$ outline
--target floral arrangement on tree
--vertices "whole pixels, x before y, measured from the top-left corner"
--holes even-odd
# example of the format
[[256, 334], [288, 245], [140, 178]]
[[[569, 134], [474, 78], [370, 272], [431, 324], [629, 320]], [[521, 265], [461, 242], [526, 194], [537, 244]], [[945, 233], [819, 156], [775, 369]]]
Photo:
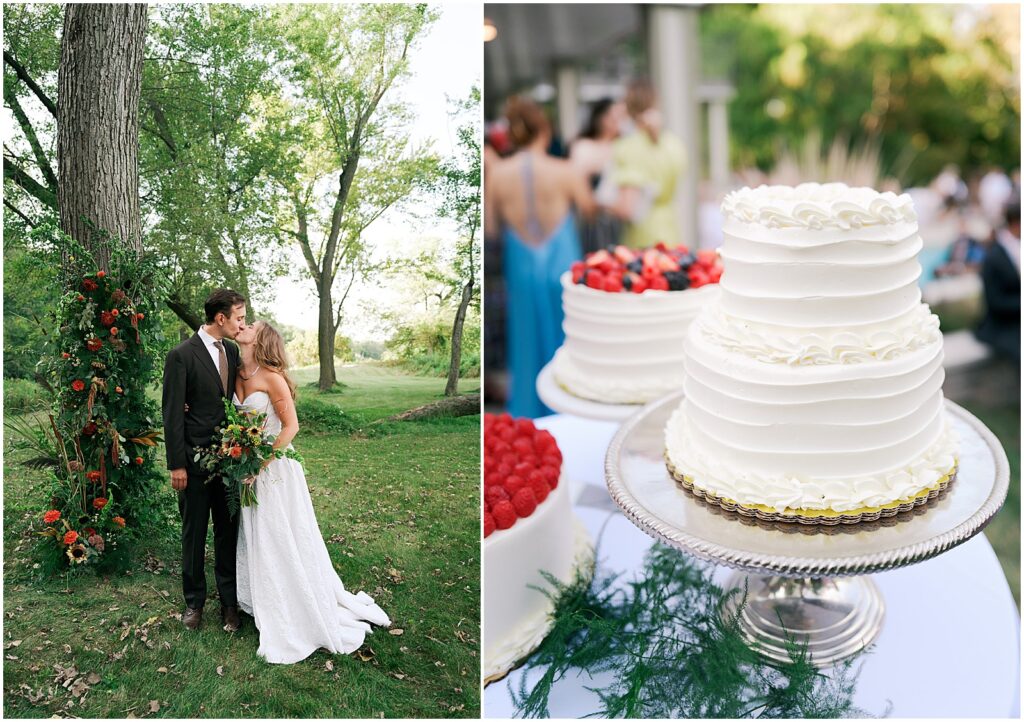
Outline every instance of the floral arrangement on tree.
[[202, 468], [210, 473], [209, 483], [224, 483], [229, 512], [233, 517], [240, 507], [253, 506], [258, 503], [254, 478], [271, 459], [290, 458], [302, 462], [301, 456], [292, 449], [282, 450], [272, 448], [276, 437], [265, 432], [267, 415], [244, 407], [236, 407], [229, 399], [223, 399], [226, 415], [223, 427], [219, 428], [211, 445], [197, 451], [194, 459]]
[[145, 394], [154, 377], [153, 345], [161, 340], [155, 318], [159, 300], [163, 298], [162, 277], [155, 263], [128, 249], [115, 245], [107, 271], [97, 268], [90, 254], [66, 236], [57, 234], [58, 246], [65, 248], [62, 284], [65, 290], [53, 317], [57, 328], [40, 363], [43, 379], [54, 397], [48, 431], [54, 484], [48, 504], [39, 511], [37, 533], [52, 540], [62, 559], [72, 566], [101, 562], [128, 539], [144, 537], [146, 528], [159, 519], [161, 473], [156, 456], [160, 425], [159, 407]]

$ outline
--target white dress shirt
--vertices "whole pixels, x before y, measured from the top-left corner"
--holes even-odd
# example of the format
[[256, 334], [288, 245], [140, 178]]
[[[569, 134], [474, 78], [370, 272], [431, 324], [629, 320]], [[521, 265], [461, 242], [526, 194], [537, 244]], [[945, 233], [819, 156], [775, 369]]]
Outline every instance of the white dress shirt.
[[219, 374], [220, 370], [219, 361], [220, 352], [214, 344], [218, 341], [206, 331], [204, 326], [201, 326], [197, 332], [200, 338], [203, 342], [213, 361], [215, 367]]

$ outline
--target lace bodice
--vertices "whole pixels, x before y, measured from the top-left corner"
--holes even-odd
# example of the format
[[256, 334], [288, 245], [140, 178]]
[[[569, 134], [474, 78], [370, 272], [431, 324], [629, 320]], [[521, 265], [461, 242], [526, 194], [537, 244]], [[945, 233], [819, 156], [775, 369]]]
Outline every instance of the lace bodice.
[[253, 410], [267, 415], [265, 427], [265, 432], [275, 437], [281, 432], [282, 424], [275, 410], [268, 394], [263, 391], [254, 391], [245, 399], [245, 403], [241, 403], [236, 392], [233, 400], [236, 406], [249, 410]]

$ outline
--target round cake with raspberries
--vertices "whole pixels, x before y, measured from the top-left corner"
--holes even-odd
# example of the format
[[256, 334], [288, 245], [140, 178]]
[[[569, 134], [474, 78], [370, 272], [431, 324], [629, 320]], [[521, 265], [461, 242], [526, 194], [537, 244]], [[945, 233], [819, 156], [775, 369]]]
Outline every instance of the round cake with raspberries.
[[590, 254], [562, 276], [565, 341], [554, 357], [552, 370], [556, 384], [572, 395], [589, 400], [613, 404], [643, 404], [683, 387], [685, 338], [690, 324], [699, 311], [718, 298], [722, 264], [717, 252], [703, 249], [692, 254], [687, 247], [659, 245], [641, 251], [620, 246]]
[[530, 419], [514, 419], [507, 414], [484, 414], [484, 502], [483, 535], [484, 675], [486, 682], [501, 678], [540, 644], [552, 623], [553, 602], [540, 589], [551, 589], [546, 573], [566, 584], [573, 582], [578, 570], [586, 575], [592, 571], [593, 553], [588, 534], [573, 512], [568, 487], [562, 472], [562, 457], [554, 437], [546, 430], [538, 430]]

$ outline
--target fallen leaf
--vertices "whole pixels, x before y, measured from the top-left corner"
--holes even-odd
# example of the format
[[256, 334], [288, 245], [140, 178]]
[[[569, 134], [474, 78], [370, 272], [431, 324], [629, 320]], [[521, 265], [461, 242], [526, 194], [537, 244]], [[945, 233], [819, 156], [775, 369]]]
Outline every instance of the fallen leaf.
[[22, 640], [14, 640], [6, 644], [4, 648], [7, 649], [20, 646], [22, 644]]
[[332, 661], [331, 660], [327, 660], [325, 664], [325, 667], [327, 671], [334, 671], [334, 665]]
[[86, 680], [88, 684], [93, 685], [97, 684], [101, 681], [101, 677], [97, 672], [91, 672], [87, 675]]
[[160, 710], [160, 703], [156, 700], [149, 700], [149, 711], [154, 714]]
[[169, 671], [167, 667], [162, 666], [157, 669], [158, 674], [159, 673], [168, 673], [168, 671]]
[[392, 673], [392, 676], [399, 680], [402, 680], [406, 678], [406, 675], [402, 673]]
[[400, 636], [404, 634], [404, 629], [400, 628], [389, 629], [389, 634], [395, 636]]
[[223, 666], [219, 666], [216, 668], [216, 672], [218, 676], [223, 676], [224, 674], [224, 670]]

